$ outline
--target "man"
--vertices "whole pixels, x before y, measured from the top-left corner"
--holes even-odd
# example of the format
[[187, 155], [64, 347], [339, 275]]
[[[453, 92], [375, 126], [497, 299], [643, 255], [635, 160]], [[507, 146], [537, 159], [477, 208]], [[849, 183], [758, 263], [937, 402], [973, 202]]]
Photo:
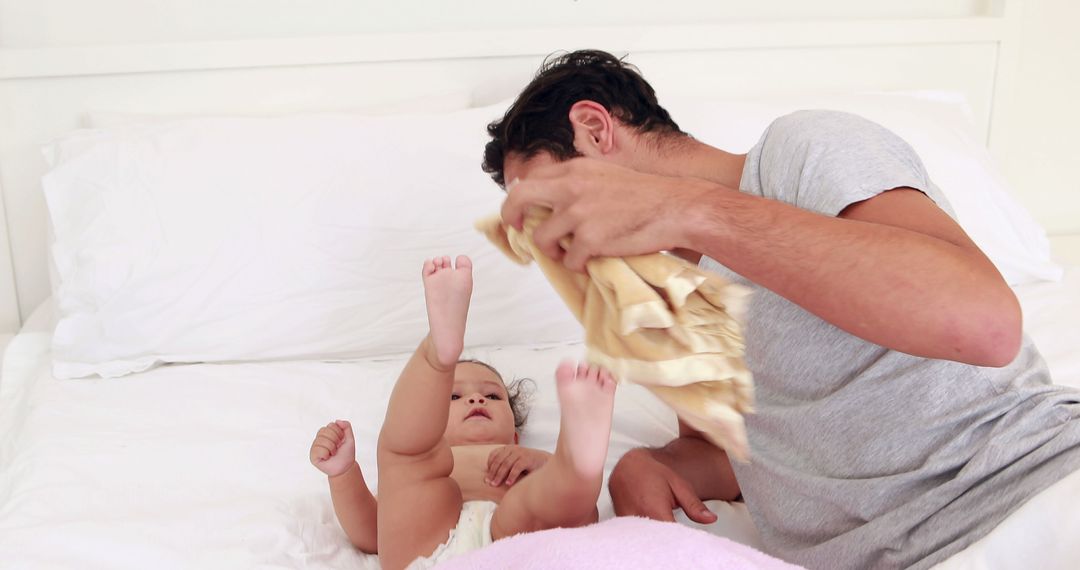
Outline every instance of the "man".
[[[698, 142], [681, 131], [634, 68], [603, 52], [580, 50], [548, 61], [503, 117], [490, 125], [483, 168], [510, 191], [502, 209], [504, 221], [519, 228], [526, 208], [538, 203], [555, 213], [533, 233], [542, 251], [579, 271], [592, 256], [621, 256], [667, 250], [754, 288], [745, 328], [747, 364], [755, 374], [757, 413], [747, 418], [751, 463], [731, 464], [723, 452], [685, 429], [665, 448], [632, 450], [619, 461], [609, 484], [617, 513], [671, 520], [671, 509], [680, 507], [699, 523], [715, 520], [700, 500], [744, 498], [769, 552], [812, 568], [929, 568], [980, 538], [1031, 497], [1080, 468], [1080, 392], [1051, 384], [1043, 359], [1022, 332], [1019, 303], [994, 266], [949, 215], [949, 206], [910, 147], [888, 130], [854, 115], [824, 111], [799, 112], [775, 120], [749, 154], [735, 155]], [[558, 245], [563, 237], [573, 237], [568, 250]]]

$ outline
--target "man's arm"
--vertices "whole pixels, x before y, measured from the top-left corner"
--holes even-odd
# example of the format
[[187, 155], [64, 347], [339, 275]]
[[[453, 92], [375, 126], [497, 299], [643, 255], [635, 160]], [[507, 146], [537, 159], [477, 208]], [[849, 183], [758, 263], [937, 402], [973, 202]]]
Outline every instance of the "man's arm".
[[657, 449], [639, 448], [630, 451], [621, 458], [612, 473], [608, 485], [616, 514], [620, 516], [635, 515], [661, 520], [674, 521], [673, 509], [680, 508], [694, 521], [705, 524], [715, 522], [716, 516], [703, 505], [703, 500], [718, 499], [729, 501], [737, 499], [741, 494], [725, 452], [701, 438], [700, 434], [680, 422], [680, 437]]
[[663, 447], [648, 450], [654, 458], [674, 471], [690, 483], [697, 497], [702, 500], [715, 500], [734, 501], [741, 493], [729, 459], [725, 451], [705, 439], [701, 433], [679, 420], [679, 437], [673, 440]]
[[[587, 258], [604, 255], [621, 256], [684, 248], [710, 256], [741, 275], [781, 295], [837, 327], [876, 344], [918, 356], [947, 359], [983, 366], [1002, 366], [1014, 359], [1021, 342], [1021, 317], [1018, 301], [993, 265], [953, 220], [924, 195], [913, 189], [894, 189], [849, 206], [837, 217], [821, 215], [774, 200], [756, 197], [705, 180], [645, 174], [593, 159], [571, 159], [515, 185], [503, 206], [503, 220], [519, 227], [524, 211], [532, 204], [548, 205], [554, 214], [533, 232], [536, 243], [546, 254], [562, 258], [569, 268], [581, 271]], [[564, 257], [558, 241], [572, 234], [573, 240]]]
[[1016, 356], [1021, 340], [1021, 313], [1017, 299], [991, 262], [956, 223], [921, 192], [902, 187], [849, 206], [835, 218], [720, 187], [686, 193], [685, 241], [690, 249], [704, 253], [747, 278], [770, 289], [847, 332], [880, 345], [920, 356], [952, 360], [984, 366], [1005, 366]]

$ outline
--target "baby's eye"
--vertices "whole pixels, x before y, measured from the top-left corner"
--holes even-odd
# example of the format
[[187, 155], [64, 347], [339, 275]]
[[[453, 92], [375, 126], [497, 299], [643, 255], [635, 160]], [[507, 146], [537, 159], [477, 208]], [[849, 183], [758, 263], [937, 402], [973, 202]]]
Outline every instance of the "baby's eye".
[[485, 397], [491, 400], [501, 400], [501, 396], [495, 393], [492, 393], [485, 396]]
[[458, 394], [451, 394], [451, 401], [457, 400], [461, 398], [460, 397]]

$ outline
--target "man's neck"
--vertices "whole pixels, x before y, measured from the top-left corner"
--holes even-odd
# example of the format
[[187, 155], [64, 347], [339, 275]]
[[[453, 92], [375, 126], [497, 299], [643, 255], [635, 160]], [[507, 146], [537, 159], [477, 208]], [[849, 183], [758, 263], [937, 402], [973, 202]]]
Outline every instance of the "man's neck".
[[739, 188], [746, 155], [729, 153], [687, 137], [669, 141], [655, 141], [651, 144], [645, 144], [639, 148], [636, 168], [640, 170], [666, 176], [694, 177], [706, 180], [735, 189]]
[[[747, 154], [732, 154], [700, 142], [689, 137], [685, 138], [647, 142], [639, 139], [636, 155], [632, 167], [640, 171], [664, 176], [700, 178], [733, 189], [739, 188]], [[697, 265], [702, 257], [701, 253], [683, 249], [677, 249], [669, 252], [692, 264]]]

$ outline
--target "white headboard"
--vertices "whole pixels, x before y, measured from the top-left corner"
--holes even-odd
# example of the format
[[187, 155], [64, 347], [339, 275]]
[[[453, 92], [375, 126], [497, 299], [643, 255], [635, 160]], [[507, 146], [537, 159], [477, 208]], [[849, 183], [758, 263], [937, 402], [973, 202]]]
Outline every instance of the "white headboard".
[[[298, 19], [296, 38], [247, 27], [225, 40], [202, 29], [186, 32], [153, 19], [158, 35], [171, 43], [150, 43], [133, 30], [148, 29], [134, 24], [119, 45], [91, 35], [95, 21], [56, 24], [76, 37], [75, 45], [46, 36], [43, 13], [67, 6], [78, 20], [86, 4], [75, 0], [41, 0], [39, 12], [16, 0], [0, 0], [0, 215], [0, 304], [0, 332], [13, 331], [49, 293], [46, 211], [39, 186], [44, 164], [38, 148], [50, 139], [78, 127], [87, 111], [185, 114], [198, 113], [276, 113], [309, 110], [345, 110], [431, 92], [468, 90], [478, 105], [512, 96], [526, 83], [545, 55], [558, 50], [592, 47], [629, 55], [661, 94], [675, 92], [737, 96], [773, 93], [873, 90], [947, 89], [966, 93], [991, 150], [1000, 152], [1007, 140], [1010, 85], [1017, 61], [1017, 2], [956, 0], [950, 2], [870, 3], [835, 0], [813, 4], [790, 0], [758, 3], [759, 8], [737, 8], [739, 3], [702, 0], [666, 2], [556, 2], [539, 17], [530, 4], [487, 1], [461, 4], [437, 26], [401, 14], [388, 25], [314, 29], [310, 16]], [[250, 0], [232, 0], [210, 8], [190, 8], [211, 19], [241, 4], [255, 10]], [[9, 15], [23, 15], [29, 28], [20, 26]], [[395, 3], [358, 2], [369, 9]], [[613, 10], [634, 15], [610, 19]], [[418, 2], [432, 9], [448, 3]], [[104, 4], [132, 4], [124, 0], [107, 0]], [[573, 27], [553, 27], [559, 22], [573, 22]], [[857, 14], [856, 19], [840, 19], [840, 14]]]

